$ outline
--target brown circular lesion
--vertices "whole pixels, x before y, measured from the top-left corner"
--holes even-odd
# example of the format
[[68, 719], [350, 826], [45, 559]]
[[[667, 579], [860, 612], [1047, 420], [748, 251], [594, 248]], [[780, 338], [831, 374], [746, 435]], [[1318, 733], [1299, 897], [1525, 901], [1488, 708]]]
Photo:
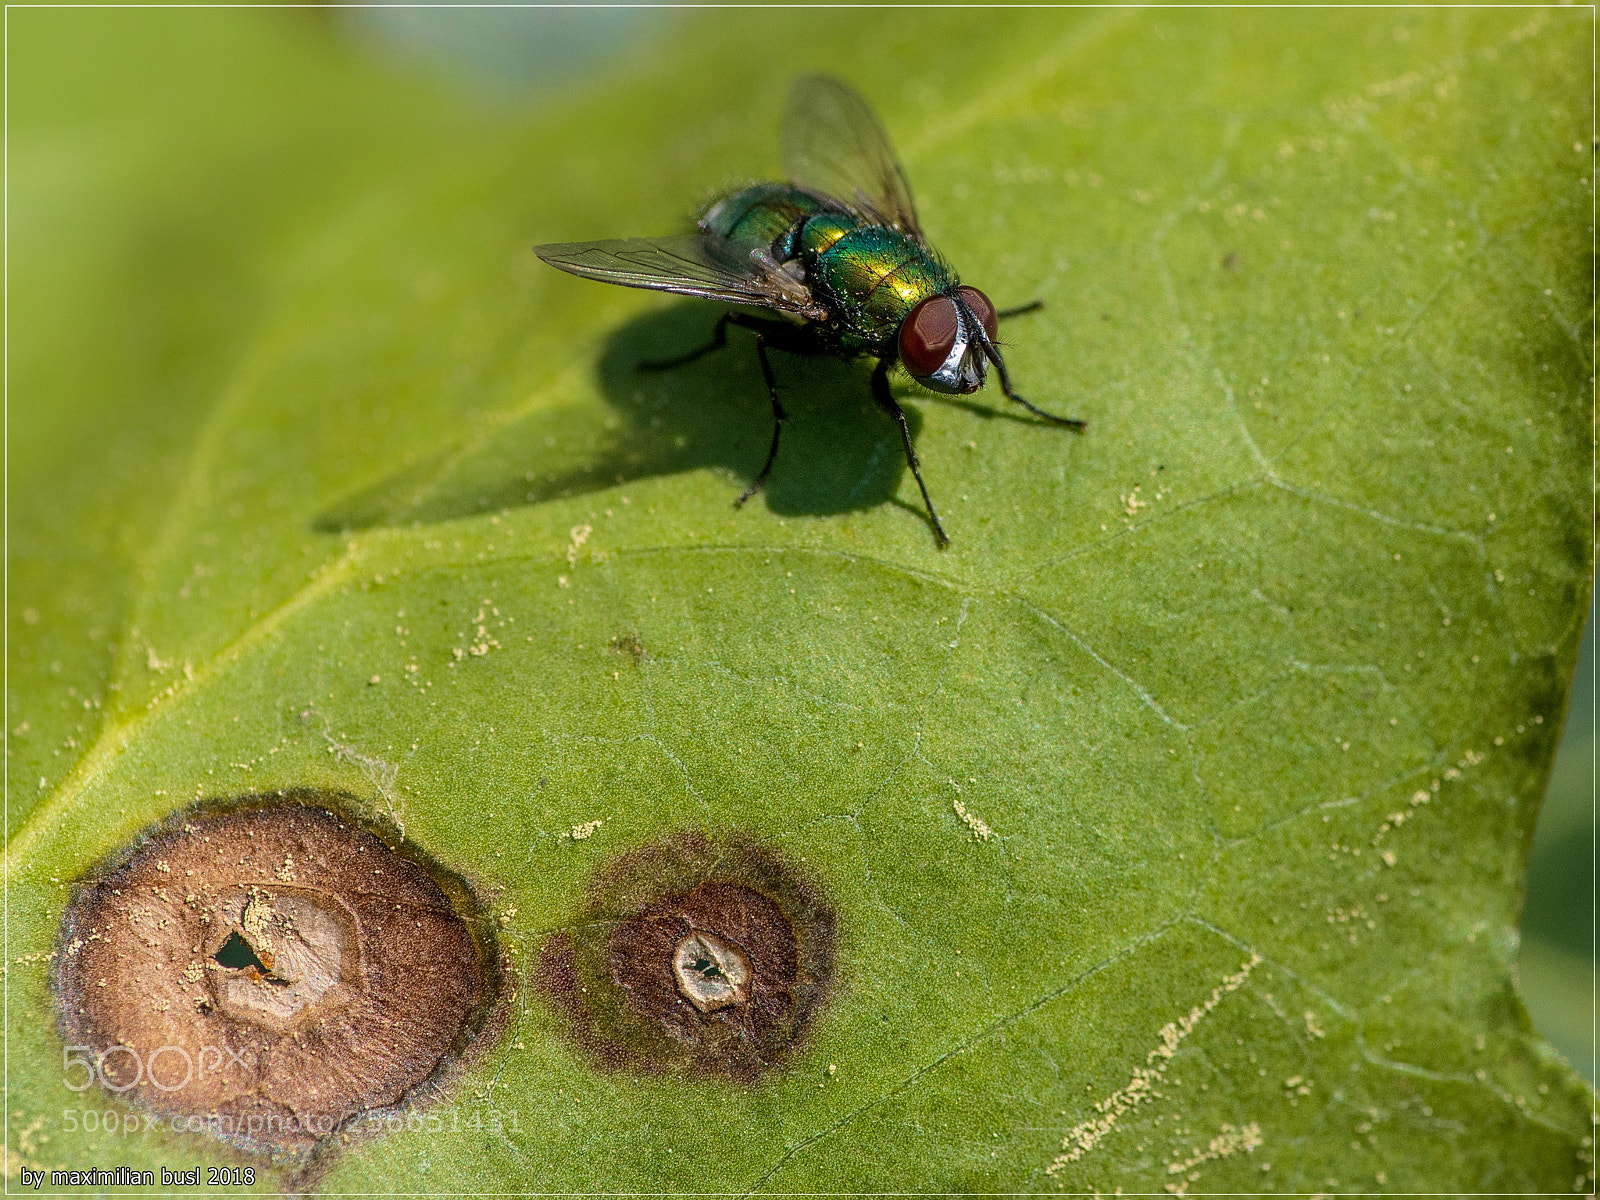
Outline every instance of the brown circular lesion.
[[418, 1102], [485, 1036], [497, 1012], [503, 974], [488, 923], [464, 881], [338, 811], [329, 796], [307, 794], [287, 798], [251, 799], [179, 815], [146, 835], [78, 886], [64, 916], [52, 980], [66, 1044], [87, 1050], [105, 1085], [184, 1128], [217, 1134], [243, 1148], [299, 1158], [364, 1114]]
[[772, 851], [752, 839], [687, 832], [672, 835], [612, 862], [596, 876], [583, 918], [549, 939], [537, 972], [541, 989], [566, 1014], [574, 1040], [603, 1066], [646, 1071], [673, 1070], [750, 1082], [780, 1066], [798, 1047], [833, 988], [836, 918], [818, 888]]

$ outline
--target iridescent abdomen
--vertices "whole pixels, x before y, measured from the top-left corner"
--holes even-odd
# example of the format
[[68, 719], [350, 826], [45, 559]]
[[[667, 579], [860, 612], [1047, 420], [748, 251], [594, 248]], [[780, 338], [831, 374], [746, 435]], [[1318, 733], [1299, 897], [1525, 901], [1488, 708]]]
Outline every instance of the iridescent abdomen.
[[837, 208], [822, 197], [789, 184], [765, 183], [752, 185], [719, 200], [698, 223], [707, 232], [725, 237], [747, 251], [758, 248], [768, 250], [780, 261], [794, 256], [792, 246], [783, 244], [787, 236], [792, 242], [792, 233], [808, 216]]

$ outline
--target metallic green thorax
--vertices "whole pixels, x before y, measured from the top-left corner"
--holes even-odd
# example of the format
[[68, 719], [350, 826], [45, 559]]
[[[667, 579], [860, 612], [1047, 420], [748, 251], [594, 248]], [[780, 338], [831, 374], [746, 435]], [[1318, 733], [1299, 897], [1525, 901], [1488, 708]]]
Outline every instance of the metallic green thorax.
[[766, 250], [778, 264], [797, 263], [812, 294], [832, 315], [817, 329], [825, 341], [841, 349], [894, 358], [898, 329], [913, 307], [926, 298], [952, 289], [958, 283], [948, 267], [916, 240], [889, 227], [869, 223], [828, 198], [791, 184], [767, 183], [750, 186], [717, 202], [700, 221], [701, 229], [727, 238], [742, 250]]

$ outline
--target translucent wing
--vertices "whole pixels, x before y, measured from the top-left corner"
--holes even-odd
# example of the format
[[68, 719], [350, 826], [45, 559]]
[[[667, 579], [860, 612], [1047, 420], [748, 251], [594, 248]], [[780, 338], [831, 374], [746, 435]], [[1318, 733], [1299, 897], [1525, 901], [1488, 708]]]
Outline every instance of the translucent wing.
[[911, 191], [903, 168], [870, 106], [860, 94], [834, 77], [813, 74], [799, 77], [791, 88], [780, 137], [780, 156], [785, 170], [795, 183], [837, 198], [871, 218], [923, 241]]
[[534, 246], [536, 255], [554, 267], [578, 276], [629, 287], [656, 290], [766, 308], [814, 320], [826, 320], [828, 312], [812, 298], [808, 288], [762, 253], [747, 254], [724, 238], [700, 233], [657, 238], [619, 239]]

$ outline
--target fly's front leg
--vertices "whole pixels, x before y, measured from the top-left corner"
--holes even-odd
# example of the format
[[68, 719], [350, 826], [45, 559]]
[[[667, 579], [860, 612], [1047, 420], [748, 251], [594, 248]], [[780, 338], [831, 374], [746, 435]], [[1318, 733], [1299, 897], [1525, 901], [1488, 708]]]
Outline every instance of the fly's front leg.
[[1026, 304], [1003, 310], [998, 310], [995, 315], [1000, 320], [1022, 315], [1041, 310], [1044, 306], [1044, 301], [1040, 298]]
[[950, 540], [938, 518], [933, 503], [920, 473], [919, 460], [915, 452], [905, 414], [891, 394], [888, 380], [889, 360], [881, 358], [871, 380], [874, 397], [877, 403], [897, 420], [902, 436], [906, 457], [920, 490], [940, 548], [947, 546]]
[[1007, 369], [999, 353], [987, 336], [980, 329], [980, 342], [983, 352], [995, 367], [999, 376], [1001, 388], [1006, 397], [1041, 418], [1054, 424], [1081, 431], [1086, 428], [1086, 422], [1081, 419], [1062, 417], [1039, 408], [1013, 390]]

